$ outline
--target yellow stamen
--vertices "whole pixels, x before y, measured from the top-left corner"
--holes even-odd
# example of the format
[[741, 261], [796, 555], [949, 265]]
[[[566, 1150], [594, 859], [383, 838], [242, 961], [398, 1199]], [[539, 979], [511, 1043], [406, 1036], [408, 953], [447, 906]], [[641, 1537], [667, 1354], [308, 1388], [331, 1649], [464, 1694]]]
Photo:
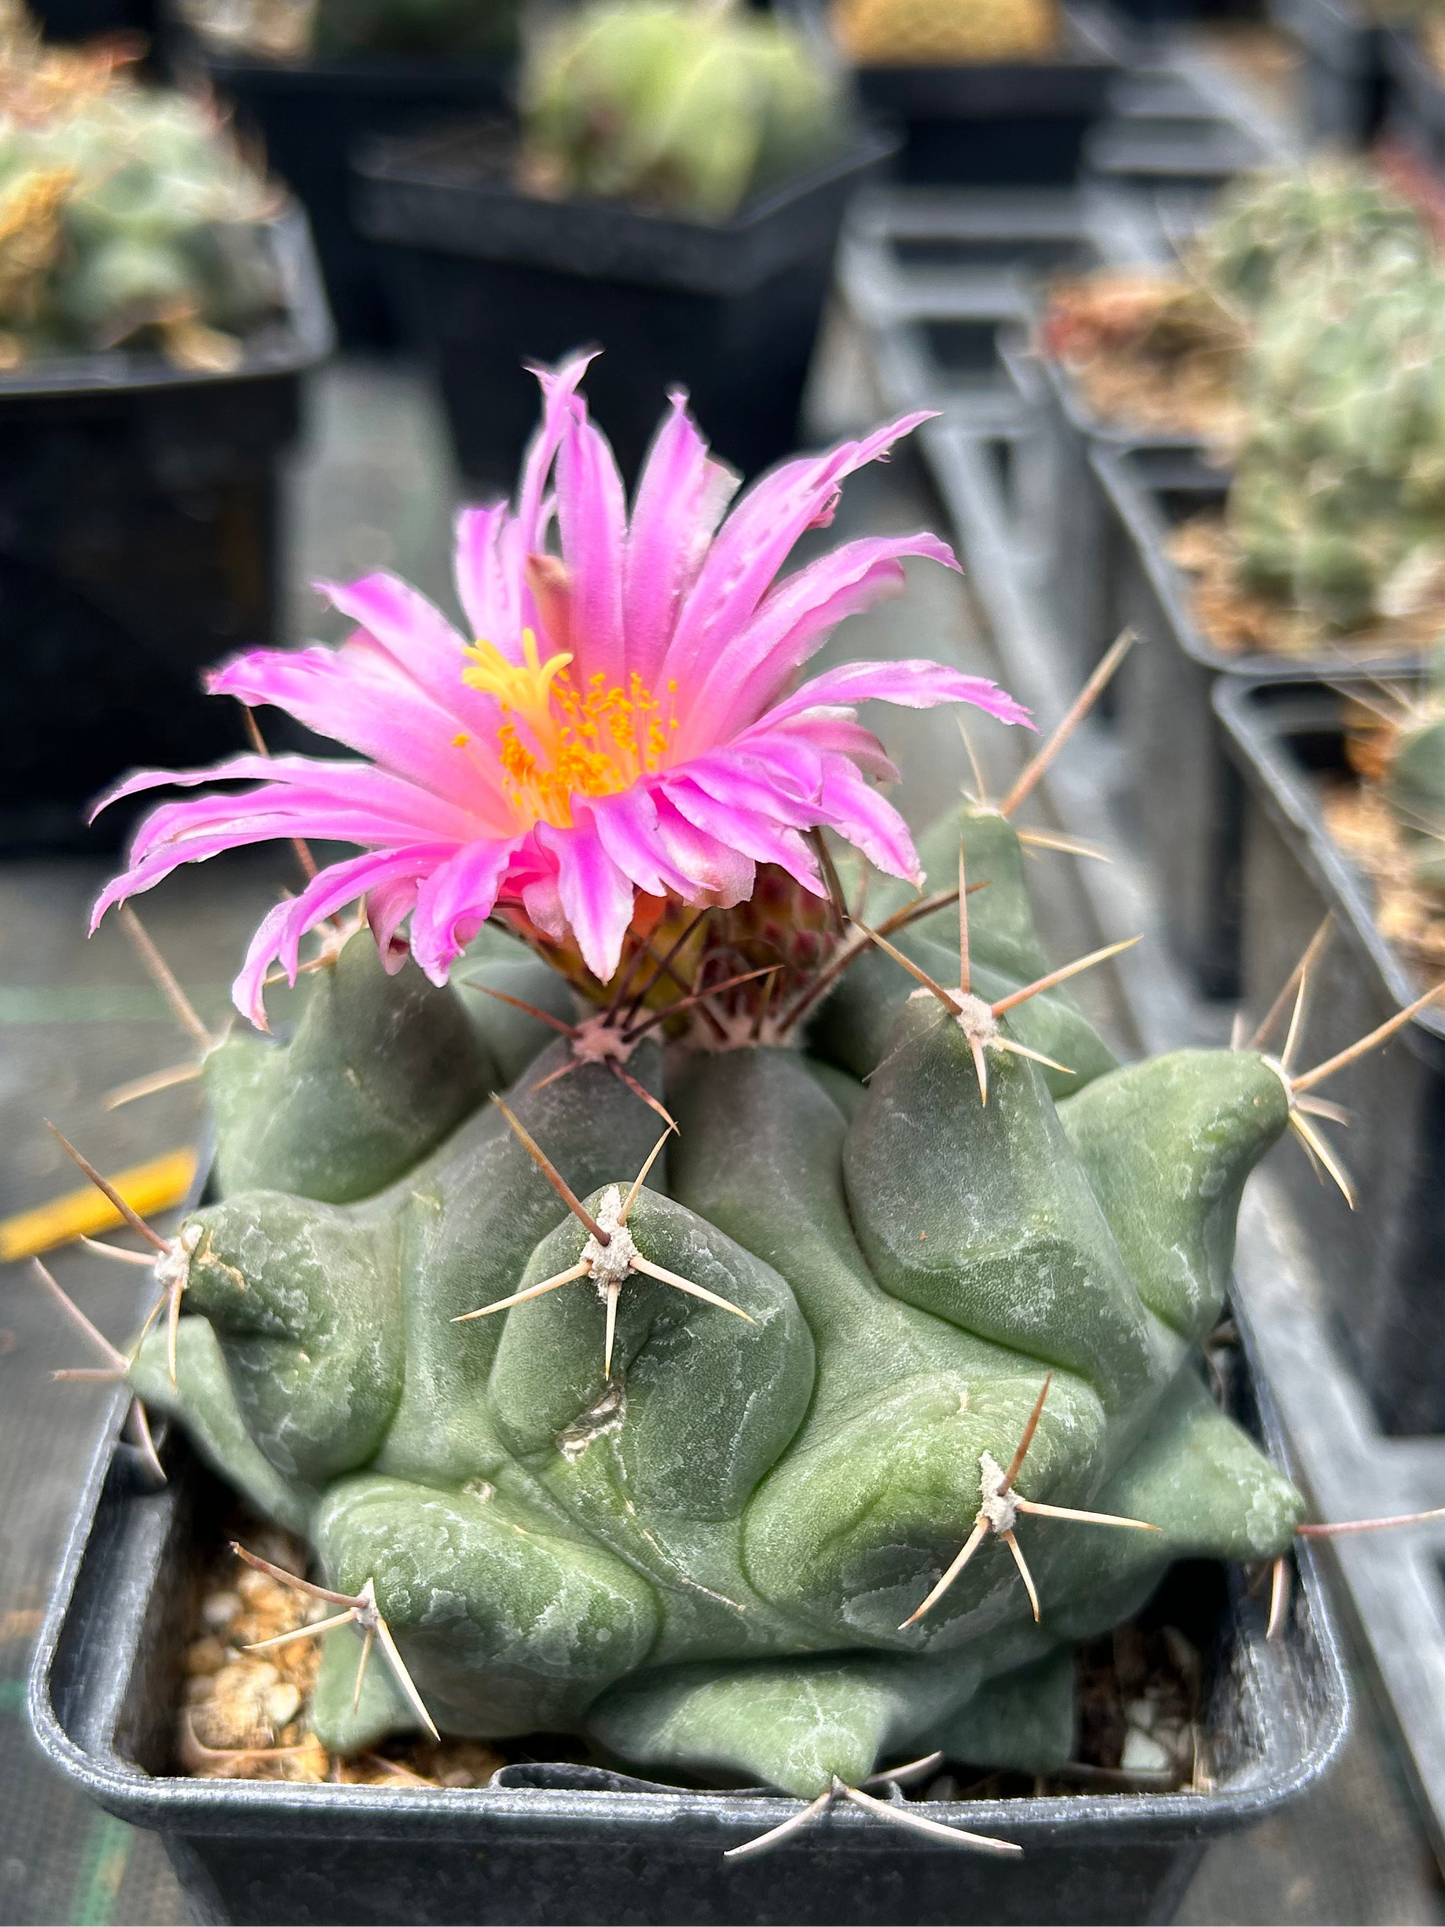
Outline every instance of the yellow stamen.
[[534, 631], [523, 631], [524, 663], [514, 665], [489, 641], [472, 644], [463, 680], [497, 699], [503, 719], [496, 732], [503, 788], [523, 822], [544, 821], [559, 828], [572, 826], [572, 798], [614, 795], [661, 766], [678, 719], [661, 715], [658, 700], [634, 671], [625, 690], [598, 672], [581, 688], [569, 673], [573, 655], [562, 651], [541, 662]]

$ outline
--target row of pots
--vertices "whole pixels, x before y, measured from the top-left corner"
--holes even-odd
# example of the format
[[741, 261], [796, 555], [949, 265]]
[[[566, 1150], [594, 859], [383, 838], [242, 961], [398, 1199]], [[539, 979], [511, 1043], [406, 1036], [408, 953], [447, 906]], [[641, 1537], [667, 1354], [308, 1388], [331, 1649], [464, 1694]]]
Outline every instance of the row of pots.
[[[1130, 824], [1157, 880], [1169, 944], [1204, 996], [1238, 1001], [1252, 1023], [1262, 1017], [1327, 913], [1336, 931], [1316, 970], [1310, 1055], [1323, 1059], [1397, 1014], [1428, 986], [1379, 930], [1369, 883], [1337, 848], [1324, 824], [1321, 785], [1347, 773], [1346, 722], [1352, 688], [1374, 701], [1382, 685], [1408, 692], [1424, 679], [1419, 655], [1346, 656], [1324, 639], [1312, 655], [1223, 650], [1200, 629], [1188, 575], [1169, 554], [1172, 531], [1193, 515], [1224, 504], [1229, 474], [1206, 461], [1204, 446], [1164, 432], [1147, 436], [1095, 419], [1070, 375], [1057, 363], [1013, 353], [1009, 364], [1036, 414], [1044, 499], [1050, 506], [1048, 581], [1054, 608], [1083, 618], [1060, 626], [1078, 646], [1066, 679], [1079, 681], [1122, 627], [1142, 638], [1111, 691], [1111, 722], [1124, 747]], [[1445, 1433], [1445, 1302], [1438, 1258], [1445, 1238], [1445, 1014], [1426, 1007], [1383, 1049], [1345, 1067], [1332, 1090], [1351, 1115], [1345, 1159], [1369, 1208], [1355, 1211], [1332, 1185], [1321, 1186], [1302, 1157], [1280, 1162], [1325, 1277], [1335, 1321], [1386, 1432]]]

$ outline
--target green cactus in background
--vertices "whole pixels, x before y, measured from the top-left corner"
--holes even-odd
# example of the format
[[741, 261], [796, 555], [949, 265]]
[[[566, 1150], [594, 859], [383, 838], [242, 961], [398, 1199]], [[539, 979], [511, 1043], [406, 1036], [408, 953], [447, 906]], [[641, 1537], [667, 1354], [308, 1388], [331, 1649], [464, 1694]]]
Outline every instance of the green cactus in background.
[[520, 92], [524, 137], [524, 176], [537, 191], [552, 195], [634, 199], [701, 221], [726, 221], [752, 192], [829, 159], [846, 140], [848, 124], [839, 82], [817, 50], [777, 17], [677, 0], [603, 0], [558, 23], [539, 38], [525, 63]]
[[1300, 277], [1265, 308], [1246, 360], [1243, 384], [1245, 428], [1227, 513], [1243, 580], [1298, 612], [1301, 638], [1360, 629], [1379, 617], [1407, 619], [1439, 603], [1445, 584], [1445, 275], [1432, 265], [1376, 260], [1368, 274], [1332, 266]]
[[1345, 273], [1369, 274], [1375, 263], [1407, 262], [1422, 266], [1431, 259], [1432, 243], [1416, 209], [1367, 163], [1332, 157], [1312, 159], [1307, 165], [1273, 170], [1246, 178], [1225, 192], [1215, 215], [1192, 248], [1194, 270], [1230, 309], [1254, 315], [1278, 292], [1291, 299], [1299, 273], [1324, 265]]
[[0, 111], [0, 357], [13, 362], [29, 355], [110, 347], [158, 333], [164, 351], [187, 366], [227, 366], [240, 354], [234, 336], [260, 320], [278, 299], [275, 271], [261, 224], [275, 212], [275, 195], [243, 161], [209, 109], [176, 93], [142, 87], [97, 54], [45, 51], [29, 40], [11, 46]]
[[1436, 644], [1426, 688], [1393, 733], [1382, 783], [1383, 793], [1409, 855], [1413, 882], [1424, 895], [1445, 904], [1445, 645]]
[[[347, 1617], [397, 1648], [397, 1666], [371, 1665], [355, 1705], [356, 1640], [329, 1635], [313, 1712], [321, 1738], [350, 1752], [428, 1717], [457, 1736], [569, 1731], [637, 1769], [758, 1781], [812, 1799], [905, 1748], [1043, 1772], [1071, 1756], [1073, 1646], [1136, 1611], [1175, 1558], [1270, 1558], [1289, 1546], [1302, 1501], [1204, 1391], [1197, 1348], [1219, 1316], [1244, 1178], [1293, 1118], [1289, 1081], [1258, 1051], [1186, 1051], [1120, 1068], [1060, 986], [1018, 998], [1046, 971], [1024, 888], [1019, 839], [1001, 814], [967, 805], [922, 839], [921, 854], [940, 895], [966, 870], [968, 959], [951, 903], [904, 924], [905, 888], [870, 897], [877, 947], [836, 935], [790, 1034], [758, 1022], [737, 1048], [666, 1052], [657, 1040], [684, 1021], [615, 1020], [613, 1055], [597, 1051], [599, 1019], [572, 1035], [457, 981], [471, 978], [558, 1015], [560, 979], [493, 932], [445, 991], [380, 969], [365, 930], [320, 972], [291, 1043], [225, 1042], [206, 1060], [218, 1131], [217, 1197], [189, 1216], [157, 1269], [180, 1320], [147, 1336], [131, 1366], [136, 1393], [182, 1419], [202, 1453], [261, 1509], [309, 1538]], [[525, 1133], [576, 1195], [568, 1210], [521, 1135]], [[677, 1120], [637, 1189], [660, 1126], [642, 1091]], [[944, 1005], [888, 952], [898, 949], [951, 995]], [[508, 1116], [483, 1095], [506, 1082]]]

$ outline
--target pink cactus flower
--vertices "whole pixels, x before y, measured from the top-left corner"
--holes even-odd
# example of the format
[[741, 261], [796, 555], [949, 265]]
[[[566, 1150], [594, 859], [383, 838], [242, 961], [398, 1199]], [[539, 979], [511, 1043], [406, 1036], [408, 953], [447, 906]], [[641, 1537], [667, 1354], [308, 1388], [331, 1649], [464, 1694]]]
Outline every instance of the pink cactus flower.
[[750, 897], [757, 864], [778, 865], [814, 893], [825, 890], [805, 832], [827, 826], [889, 874], [919, 880], [918, 858], [902, 818], [867, 779], [896, 776], [877, 739], [856, 721], [856, 704], [873, 698], [918, 708], [961, 701], [1014, 724], [1028, 714], [994, 684], [927, 660], [849, 663], [794, 688], [798, 673], [840, 620], [903, 588], [902, 556], [926, 556], [957, 569], [951, 548], [931, 534], [855, 540], [777, 582], [778, 571], [804, 531], [830, 522], [844, 478], [927, 418], [915, 413], [823, 454], [791, 460], [760, 479], [722, 520], [738, 479], [710, 454], [678, 393], [663, 420], [628, 511], [617, 463], [576, 390], [590, 356], [538, 373], [545, 402], [515, 502], [462, 512], [454, 570], [472, 641], [405, 582], [382, 572], [323, 592], [357, 628], [339, 647], [249, 651], [210, 674], [210, 691], [279, 708], [367, 760], [239, 755], [203, 771], [133, 773], [97, 806], [158, 786], [253, 782], [160, 806], [139, 827], [126, 869], [97, 900], [92, 929], [109, 906], [154, 886], [179, 865], [268, 839], [302, 837], [355, 843], [365, 853], [331, 865], [262, 920], [233, 991], [239, 1008], [264, 1028], [263, 981], [277, 959], [294, 982], [303, 935], [361, 897], [384, 958], [408, 915], [411, 953], [436, 983], [497, 907], [556, 942], [571, 935], [600, 983], [613, 976], [638, 894], [727, 907]]

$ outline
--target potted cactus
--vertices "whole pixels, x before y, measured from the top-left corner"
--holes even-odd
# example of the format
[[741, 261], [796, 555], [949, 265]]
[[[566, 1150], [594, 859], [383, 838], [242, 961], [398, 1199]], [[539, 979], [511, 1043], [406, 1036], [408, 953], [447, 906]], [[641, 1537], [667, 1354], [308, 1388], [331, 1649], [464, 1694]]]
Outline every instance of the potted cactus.
[[1083, 276], [1060, 279], [1048, 291], [1037, 333], [1037, 349], [1046, 362], [1067, 372], [1079, 390], [1077, 401], [1094, 419], [1094, 432], [1226, 446], [1238, 432], [1240, 360], [1262, 311], [1304, 271], [1330, 264], [1337, 272], [1370, 271], [1377, 260], [1399, 256], [1425, 262], [1432, 252], [1431, 237], [1414, 204], [1376, 167], [1333, 157], [1251, 177], [1228, 190], [1173, 272], [1103, 267]]
[[14, 660], [1, 734], [0, 844], [75, 843], [80, 805], [136, 755], [164, 759], [199, 743], [215, 754], [239, 739], [197, 689], [199, 667], [223, 647], [273, 630], [276, 463], [296, 431], [298, 375], [329, 348], [329, 325], [303, 217], [245, 163], [210, 110], [177, 94], [140, 86], [116, 49], [47, 50], [21, 16], [7, 15], [0, 30], [0, 580]]
[[1240, 423], [1231, 478], [1148, 451], [1094, 447], [1090, 455], [1120, 532], [1117, 616], [1164, 647], [1141, 653], [1120, 705], [1136, 760], [1136, 789], [1158, 871], [1174, 880], [1169, 907], [1176, 946], [1211, 995], [1233, 996], [1237, 985], [1239, 913], [1239, 793], [1209, 701], [1217, 675], [1330, 674], [1353, 665], [1387, 673], [1417, 665], [1445, 614], [1445, 550], [1439, 541], [1438, 472], [1444, 425], [1435, 391], [1445, 279], [1420, 229], [1395, 231], [1389, 219], [1362, 256], [1348, 247], [1299, 268], [1255, 314], [1239, 365]]
[[1332, 1095], [1347, 1105], [1353, 1124], [1340, 1174], [1346, 1189], [1323, 1197], [1308, 1171], [1288, 1170], [1325, 1287], [1383, 1431], [1411, 1435], [1437, 1432], [1445, 1423], [1439, 1364], [1445, 1333], [1439, 1284], [1442, 1147], [1438, 1121], [1445, 1098], [1445, 1019], [1428, 994], [1445, 967], [1445, 909], [1442, 905], [1441, 677], [1438, 659], [1424, 679], [1388, 685], [1347, 676], [1329, 683], [1238, 680], [1218, 692], [1219, 711], [1245, 785], [1244, 986], [1248, 1007], [1257, 1014], [1269, 1000], [1268, 979], [1289, 944], [1313, 939], [1315, 995], [1304, 1035], [1311, 1053], [1336, 1051], [1358, 1030], [1409, 1017], [1393, 1047], [1348, 1066]]
[[202, 67], [220, 97], [233, 104], [242, 129], [262, 147], [272, 170], [294, 190], [310, 216], [340, 341], [350, 349], [375, 349], [397, 345], [397, 318], [368, 242], [354, 227], [351, 210], [350, 153], [365, 138], [422, 129], [470, 112], [505, 110], [516, 61], [520, 0], [180, 0], [178, 12], [188, 34], [191, 60]]
[[831, 17], [836, 41], [855, 69], [861, 100], [871, 111], [902, 124], [907, 134], [898, 169], [907, 180], [958, 185], [1063, 185], [1078, 173], [1089, 126], [1104, 114], [1108, 84], [1123, 67], [1128, 38], [1121, 22], [1105, 6], [1061, 4], [1061, 0], [944, 0], [921, 5], [915, 0], [836, 0]]
[[[578, 393], [585, 356], [542, 374], [544, 413], [515, 501], [462, 516], [456, 574], [466, 631], [386, 575], [328, 591], [356, 630], [339, 649], [247, 653], [216, 672], [213, 690], [336, 731], [356, 760], [239, 757], [208, 771], [141, 771], [119, 793], [208, 785], [150, 816], [95, 915], [219, 849], [307, 834], [361, 845], [265, 917], [235, 985], [243, 1016], [262, 1027], [272, 971], [312, 983], [290, 1040], [236, 1033], [204, 1052], [218, 1145], [210, 1195], [166, 1238], [138, 1219], [156, 1296], [134, 1348], [110, 1355], [126, 1400], [175, 1422], [199, 1457], [304, 1546], [290, 1567], [251, 1525], [248, 1638], [266, 1653], [321, 1647], [304, 1693], [287, 1692], [271, 1765], [340, 1784], [232, 1785], [255, 1751], [205, 1742], [175, 1771], [184, 1563], [219, 1522], [173, 1433], [163, 1455], [192, 1496], [139, 1499], [104, 1462], [89, 1493], [129, 1546], [127, 1602], [96, 1618], [74, 1553], [40, 1658], [32, 1704], [44, 1744], [110, 1805], [184, 1840], [187, 1876], [210, 1911], [239, 1918], [674, 1918], [684, 1878], [697, 1915], [872, 1919], [898, 1903], [970, 1918], [1073, 1916], [1080, 1892], [1097, 1918], [1157, 1918], [1180, 1888], [1186, 1838], [1261, 1810], [1309, 1781], [1338, 1739], [1337, 1690], [1313, 1591], [1289, 1614], [1283, 1583], [1304, 1505], [1287, 1477], [1206, 1390], [1199, 1350], [1219, 1319], [1244, 1177], [1287, 1129], [1314, 1141], [1317, 1082], [1255, 1046], [1118, 1064], [1066, 990], [1102, 953], [1050, 971], [1032, 925], [1017, 832], [1003, 809], [968, 801], [915, 843], [874, 782], [891, 768], [856, 705], [965, 703], [1015, 727], [1028, 718], [997, 686], [930, 661], [850, 663], [798, 680], [834, 622], [900, 587], [903, 556], [954, 562], [932, 535], [859, 539], [774, 582], [799, 534], [829, 518], [844, 479], [917, 425], [916, 415], [765, 477], [722, 519], [733, 485], [675, 399], [627, 516], [615, 463]], [[1184, 1771], [1158, 1741], [1142, 1785], [1193, 1788], [1162, 1801], [1067, 1799], [910, 1804], [901, 1787], [947, 1758], [1049, 1775], [1073, 1759], [1075, 1649], [1134, 1615], [1177, 1559], [1277, 1562], [1274, 1621], [1316, 1652], [1310, 1727], [1279, 1705], [1209, 1715]], [[515, 1749], [488, 1787], [447, 1786], [398, 1766], [390, 1789], [348, 1782], [340, 1763], [419, 1732]], [[1261, 1619], [1245, 1670], [1286, 1690]], [[77, 1711], [97, 1666], [110, 1710]], [[1221, 1597], [1195, 1565], [1190, 1596]]]
[[1122, 545], [1111, 537], [1109, 507], [1088, 459], [1091, 448], [1146, 451], [1157, 467], [1179, 471], [1182, 463], [1163, 459], [1176, 451], [1208, 470], [1227, 466], [1243, 428], [1240, 388], [1243, 358], [1263, 308], [1303, 269], [1326, 260], [1343, 273], [1385, 254], [1428, 258], [1430, 237], [1414, 206], [1376, 166], [1319, 158], [1306, 165], [1268, 171], [1234, 186], [1173, 267], [1104, 266], [1055, 280], [1046, 292], [1027, 363], [1011, 357], [1020, 387], [1041, 390], [1041, 478], [1036, 488], [1045, 506], [1049, 590], [1065, 631], [1081, 648], [1077, 674], [1087, 675], [1121, 626]]
[[434, 139], [380, 144], [360, 164], [361, 220], [386, 252], [438, 371], [459, 461], [466, 474], [496, 482], [511, 475], [527, 436], [533, 406], [523, 362], [560, 356], [580, 337], [612, 343], [595, 380], [625, 475], [635, 476], [652, 430], [658, 382], [678, 381], [718, 427], [720, 453], [748, 474], [762, 469], [795, 447], [801, 400], [846, 201], [889, 144], [858, 130], [830, 61], [781, 17], [681, 0], [602, 0], [556, 22], [530, 46], [520, 86], [521, 132], [481, 125]]

